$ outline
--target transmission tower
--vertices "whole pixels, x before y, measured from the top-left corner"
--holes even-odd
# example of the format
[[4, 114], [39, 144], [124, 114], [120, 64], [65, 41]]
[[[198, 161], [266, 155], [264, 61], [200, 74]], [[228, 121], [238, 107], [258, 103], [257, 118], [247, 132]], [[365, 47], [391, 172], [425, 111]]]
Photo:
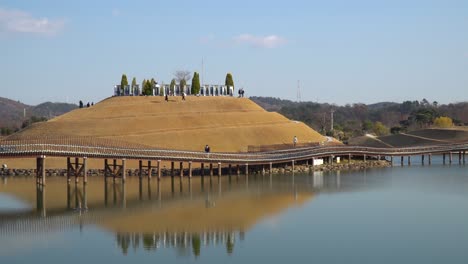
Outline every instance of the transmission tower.
[[298, 79], [297, 84], [297, 101], [300, 102], [301, 102], [301, 95], [300, 86], [300, 82]]

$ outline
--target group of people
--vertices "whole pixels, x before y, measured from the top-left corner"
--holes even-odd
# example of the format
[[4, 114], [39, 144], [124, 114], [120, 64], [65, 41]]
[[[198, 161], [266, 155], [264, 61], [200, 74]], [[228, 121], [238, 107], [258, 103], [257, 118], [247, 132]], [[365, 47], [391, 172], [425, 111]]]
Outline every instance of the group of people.
[[[83, 108], [84, 106], [82, 101], [80, 99], [79, 104], [79, 108]], [[93, 101], [90, 105], [89, 101], [86, 106], [89, 108], [89, 107], [94, 105], [94, 103]]]
[[242, 88], [241, 87], [238, 91], [239, 97], [244, 97], [244, 89]]
[[[186, 94], [184, 91], [182, 94], [182, 100], [185, 101], [186, 99]], [[165, 97], [165, 101], [168, 102], [169, 100], [168, 94], [166, 94]]]

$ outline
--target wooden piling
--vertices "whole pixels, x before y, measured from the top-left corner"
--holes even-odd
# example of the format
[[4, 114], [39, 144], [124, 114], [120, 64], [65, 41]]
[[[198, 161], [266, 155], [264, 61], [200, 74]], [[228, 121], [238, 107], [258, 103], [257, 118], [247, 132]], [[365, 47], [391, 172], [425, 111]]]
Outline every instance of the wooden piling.
[[189, 161], [189, 178], [192, 178], [192, 161]]
[[183, 178], [183, 162], [180, 162], [180, 178]]
[[150, 160], [148, 160], [148, 180], [151, 180], [152, 176], [152, 170], [153, 172], [152, 164]]
[[157, 163], [157, 168], [158, 172], [157, 173], [158, 181], [161, 180], [161, 160], [158, 160]]
[[220, 177], [222, 173], [221, 162], [218, 162], [218, 177]]
[[125, 182], [126, 180], [126, 159], [122, 159], [122, 182]]
[[139, 178], [142, 179], [143, 175], [143, 167], [142, 160], [139, 160]]
[[428, 155], [428, 164], [431, 165], [432, 161], [432, 155], [430, 152]]
[[172, 161], [171, 164], [171, 177], [174, 177], [174, 161]]
[[408, 156], [408, 165], [411, 165], [411, 156]]
[[88, 176], [87, 178], [88, 170], [87, 161], [87, 157], [84, 157], [83, 160], [83, 184], [87, 184]]

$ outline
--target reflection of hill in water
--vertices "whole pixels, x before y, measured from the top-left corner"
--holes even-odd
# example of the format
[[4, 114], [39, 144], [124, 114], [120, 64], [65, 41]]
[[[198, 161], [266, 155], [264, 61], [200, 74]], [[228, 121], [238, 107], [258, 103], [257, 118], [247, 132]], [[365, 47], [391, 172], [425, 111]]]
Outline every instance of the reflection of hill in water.
[[338, 174], [323, 175], [319, 172], [312, 175], [287, 175], [238, 177], [213, 177], [212, 182], [207, 176], [203, 181], [198, 176], [189, 181], [186, 177], [182, 182], [176, 177], [173, 182], [169, 177], [159, 182], [154, 179], [150, 183], [145, 179], [141, 182], [136, 178], [130, 178], [126, 184], [110, 182], [106, 185], [101, 178], [92, 178], [84, 189], [81, 183], [76, 186], [73, 182], [68, 189], [64, 178], [50, 178], [44, 192], [37, 192], [33, 178], [9, 178], [5, 181], [0, 181], [0, 192], [17, 197], [35, 209], [17, 216], [0, 211], [0, 233], [32, 235], [43, 232], [67, 230], [88, 224], [92, 224], [116, 234], [117, 243], [124, 254], [131, 248], [143, 248], [148, 251], [168, 247], [176, 249], [178, 253], [200, 255], [200, 247], [211, 245], [225, 245], [228, 253], [232, 251], [237, 240], [242, 240], [245, 232], [260, 222], [272, 216], [280, 214], [287, 209], [304, 203], [320, 192], [332, 192], [359, 189], [376, 183], [365, 178], [365, 174], [356, 174], [343, 177]]

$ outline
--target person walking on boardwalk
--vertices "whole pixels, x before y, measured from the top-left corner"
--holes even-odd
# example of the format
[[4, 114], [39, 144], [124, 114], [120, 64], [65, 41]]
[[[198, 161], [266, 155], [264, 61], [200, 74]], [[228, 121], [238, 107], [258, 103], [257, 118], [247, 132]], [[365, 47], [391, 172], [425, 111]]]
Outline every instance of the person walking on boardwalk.
[[208, 144], [205, 146], [205, 152], [208, 153], [210, 152], [210, 148]]
[[296, 136], [294, 136], [293, 141], [293, 146], [296, 147], [298, 140]]

